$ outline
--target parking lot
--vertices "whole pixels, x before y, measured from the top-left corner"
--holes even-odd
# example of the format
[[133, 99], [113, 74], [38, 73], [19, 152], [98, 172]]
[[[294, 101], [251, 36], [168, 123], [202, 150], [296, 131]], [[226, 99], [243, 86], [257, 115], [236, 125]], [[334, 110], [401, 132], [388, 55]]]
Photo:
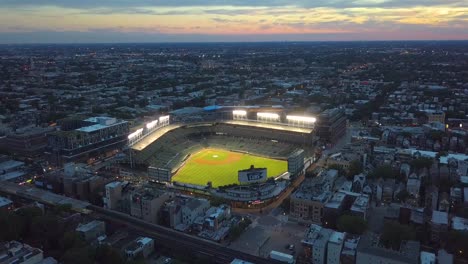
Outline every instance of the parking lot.
[[[301, 242], [308, 227], [288, 222], [287, 216], [283, 215], [282, 211], [275, 209], [269, 215], [253, 216], [253, 221], [251, 226], [242, 234], [240, 238], [231, 244], [232, 248], [263, 257], [267, 257], [272, 250], [278, 251], [296, 256], [302, 252], [303, 252]], [[286, 247], [290, 245], [293, 245], [293, 251]]]

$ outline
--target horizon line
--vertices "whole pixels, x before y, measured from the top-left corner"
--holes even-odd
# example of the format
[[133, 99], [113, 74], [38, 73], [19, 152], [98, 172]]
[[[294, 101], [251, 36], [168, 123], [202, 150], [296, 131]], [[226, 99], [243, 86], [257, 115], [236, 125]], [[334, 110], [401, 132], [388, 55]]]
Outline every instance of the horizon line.
[[259, 43], [278, 43], [276, 44], [285, 43], [341, 43], [350, 42], [354, 43], [363, 42], [464, 42], [468, 41], [468, 39], [399, 39], [389, 40], [370, 39], [366, 40], [296, 40], [282, 40], [260, 41], [239, 40], [239, 41], [232, 40], [230, 41], [211, 41], [207, 40], [201, 41], [146, 41], [132, 42], [128, 41], [102, 42], [18, 42], [16, 43], [0, 42], [0, 45], [65, 45], [108, 44], [113, 44], [111, 45], [120, 44], [226, 44]]

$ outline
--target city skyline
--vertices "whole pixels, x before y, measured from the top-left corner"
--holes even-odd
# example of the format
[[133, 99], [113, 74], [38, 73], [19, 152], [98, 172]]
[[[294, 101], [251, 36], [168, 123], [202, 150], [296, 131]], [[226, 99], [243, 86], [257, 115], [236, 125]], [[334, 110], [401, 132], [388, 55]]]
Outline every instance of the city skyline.
[[443, 1], [439, 0], [421, 1], [382, 0], [330, 1], [304, 1], [298, 0], [252, 1], [238, 0], [234, 1], [208, 0], [182, 1], [152, 1], [146, 0], [130, 1], [126, 0], [112, 1], [61, 1], [53, 0], [37, 1], [27, 0], [17, 1], [8, 0], [0, 2], [0, 43], [75, 43], [108, 42], [199, 42], [276, 41], [336, 41], [371, 40], [468, 40], [468, 8], [466, 1], [460, 0]]

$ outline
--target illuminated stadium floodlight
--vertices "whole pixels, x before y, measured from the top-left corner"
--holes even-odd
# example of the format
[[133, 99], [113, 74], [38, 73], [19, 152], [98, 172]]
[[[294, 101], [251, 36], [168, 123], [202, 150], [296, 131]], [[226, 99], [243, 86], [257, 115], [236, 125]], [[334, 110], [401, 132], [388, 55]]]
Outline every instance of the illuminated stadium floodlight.
[[133, 140], [138, 139], [140, 136], [141, 138], [141, 136], [143, 132], [143, 128], [141, 128], [139, 129], [134, 132], [130, 134], [129, 133], [128, 139], [132, 141]]
[[292, 116], [288, 115], [286, 118], [287, 120], [300, 122], [309, 123], [314, 123], [316, 122], [316, 118], [315, 117], [299, 116]]
[[279, 119], [279, 115], [275, 113], [267, 113], [259, 112], [258, 114], [257, 112], [257, 117], [265, 118], [274, 119]]
[[289, 115], [285, 117], [287, 119], [289, 124], [293, 126], [302, 127], [312, 127], [315, 122], [317, 121], [315, 117], [299, 116], [293, 116]]
[[278, 114], [274, 113], [257, 112], [257, 120], [261, 122], [279, 122], [280, 120], [280, 116]]
[[158, 122], [158, 120], [153, 120], [153, 121], [146, 124], [146, 126], [147, 130], [151, 130], [157, 126]]
[[248, 115], [246, 114], [248, 113], [244, 110], [234, 110], [233, 113], [233, 115], [244, 116]]
[[160, 125], [168, 125], [169, 123], [169, 118], [170, 118], [168, 114], [167, 116], [163, 116], [159, 117], [159, 121]]
[[231, 113], [233, 113], [233, 120], [243, 120], [247, 119], [247, 111], [243, 110], [235, 110]]

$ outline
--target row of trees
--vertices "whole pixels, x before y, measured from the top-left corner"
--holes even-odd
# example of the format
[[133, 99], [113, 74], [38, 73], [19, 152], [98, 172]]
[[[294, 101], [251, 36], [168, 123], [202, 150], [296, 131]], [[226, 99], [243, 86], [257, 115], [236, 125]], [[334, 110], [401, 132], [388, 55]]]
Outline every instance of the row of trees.
[[[78, 233], [74, 231], [74, 225], [64, 221], [60, 215], [70, 212], [70, 205], [62, 205], [50, 209], [45, 213], [38, 207], [21, 208], [21, 209], [0, 214], [0, 241], [9, 241], [14, 240], [26, 243], [43, 250], [48, 255], [52, 256], [64, 263], [80, 264], [84, 263], [119, 264], [123, 264], [127, 262], [118, 250], [106, 245], [95, 247], [90, 246]], [[141, 261], [137, 261], [134, 263], [141, 263]]]

